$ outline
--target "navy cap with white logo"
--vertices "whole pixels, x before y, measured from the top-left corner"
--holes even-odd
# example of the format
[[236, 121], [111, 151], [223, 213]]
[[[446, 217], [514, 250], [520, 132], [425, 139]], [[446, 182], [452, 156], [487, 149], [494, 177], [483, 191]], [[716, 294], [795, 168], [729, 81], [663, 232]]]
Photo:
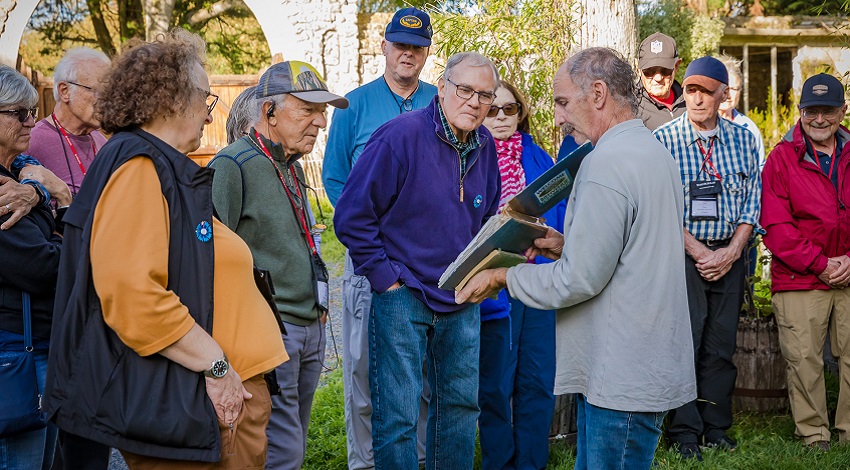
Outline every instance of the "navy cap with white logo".
[[430, 18], [426, 12], [413, 8], [405, 8], [396, 12], [386, 28], [385, 37], [387, 41], [415, 46], [426, 47], [430, 46], [433, 33]]
[[815, 106], [821, 106], [840, 107], [844, 105], [845, 101], [844, 87], [840, 81], [832, 75], [822, 73], [813, 76], [806, 80], [803, 86], [799, 106], [800, 109]]

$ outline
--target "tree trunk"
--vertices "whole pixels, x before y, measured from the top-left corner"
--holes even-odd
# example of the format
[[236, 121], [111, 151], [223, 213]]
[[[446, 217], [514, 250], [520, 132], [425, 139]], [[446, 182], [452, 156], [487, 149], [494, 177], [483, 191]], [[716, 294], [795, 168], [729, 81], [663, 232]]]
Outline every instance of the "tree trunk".
[[104, 18], [102, 9], [104, 8], [102, 0], [88, 0], [86, 2], [90, 12], [90, 16], [95, 32], [97, 42], [102, 51], [110, 57], [114, 56], [117, 51], [111, 37], [111, 33], [108, 29]]
[[122, 43], [131, 38], [143, 36], [145, 31], [145, 19], [143, 10], [141, 0], [118, 0], [117, 5], [118, 5], [119, 25], [120, 27], [119, 36]]
[[145, 37], [147, 41], [154, 41], [158, 35], [167, 33], [170, 28], [172, 16], [176, 0], [142, 0], [142, 4], [145, 14]]
[[635, 0], [576, 0], [573, 4], [573, 15], [575, 22], [579, 27], [578, 33], [574, 37], [573, 52], [586, 48], [599, 46], [612, 48], [621, 54], [631, 64], [636, 56], [637, 29]]

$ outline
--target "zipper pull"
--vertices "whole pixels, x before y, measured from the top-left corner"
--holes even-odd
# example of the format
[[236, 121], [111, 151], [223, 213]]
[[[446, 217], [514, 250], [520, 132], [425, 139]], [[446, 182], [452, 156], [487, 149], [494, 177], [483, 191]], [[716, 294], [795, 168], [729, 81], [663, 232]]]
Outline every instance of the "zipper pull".
[[463, 192], [464, 194], [463, 187], [463, 183], [461, 180], [460, 187], [460, 201], [461, 203], [464, 201]]

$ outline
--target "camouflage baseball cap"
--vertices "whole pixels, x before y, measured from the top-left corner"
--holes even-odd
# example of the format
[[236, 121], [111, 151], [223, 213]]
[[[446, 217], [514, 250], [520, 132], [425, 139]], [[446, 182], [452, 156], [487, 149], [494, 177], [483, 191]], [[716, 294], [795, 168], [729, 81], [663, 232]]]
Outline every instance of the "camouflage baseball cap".
[[335, 107], [345, 109], [350, 105], [346, 98], [329, 92], [325, 82], [315, 68], [305, 62], [295, 61], [285, 61], [271, 66], [261, 77], [254, 93], [254, 98], [261, 98], [283, 94], [291, 94], [306, 102], [315, 103], [327, 103]]

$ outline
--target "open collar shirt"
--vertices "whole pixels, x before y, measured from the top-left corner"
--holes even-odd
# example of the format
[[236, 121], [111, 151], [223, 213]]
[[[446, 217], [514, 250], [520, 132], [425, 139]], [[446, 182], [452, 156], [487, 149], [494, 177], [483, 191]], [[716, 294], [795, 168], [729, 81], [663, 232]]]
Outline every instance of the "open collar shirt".
[[751, 224], [756, 231], [761, 231], [758, 225], [760, 213], [761, 175], [759, 170], [758, 147], [752, 132], [730, 121], [718, 118], [717, 124], [718, 128], [712, 147], [710, 160], [719, 175], [722, 190], [718, 198], [719, 220], [691, 220], [690, 182], [718, 179], [709, 173], [709, 166], [697, 140], [702, 140], [702, 148], [708, 153], [709, 142], [700, 135], [690, 122], [686, 113], [653, 131], [656, 138], [669, 149], [679, 167], [685, 198], [684, 227], [699, 241], [719, 241], [731, 238], [740, 224]]
[[460, 160], [461, 177], [466, 173], [466, 164], [468, 155], [480, 145], [480, 143], [477, 129], [469, 133], [467, 142], [460, 141], [453, 131], [445, 115], [441, 105], [438, 101], [437, 107], [443, 128], [450, 143], [458, 152]]

